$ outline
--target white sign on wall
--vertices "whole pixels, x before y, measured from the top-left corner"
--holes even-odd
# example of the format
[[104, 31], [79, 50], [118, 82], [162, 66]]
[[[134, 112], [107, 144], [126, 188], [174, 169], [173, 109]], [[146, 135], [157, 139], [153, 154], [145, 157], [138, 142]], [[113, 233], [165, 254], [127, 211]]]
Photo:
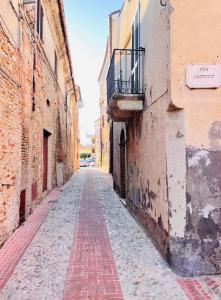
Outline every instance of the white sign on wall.
[[221, 85], [221, 65], [219, 64], [213, 64], [209, 65], [188, 65], [186, 68], [186, 85], [190, 88], [219, 88]]

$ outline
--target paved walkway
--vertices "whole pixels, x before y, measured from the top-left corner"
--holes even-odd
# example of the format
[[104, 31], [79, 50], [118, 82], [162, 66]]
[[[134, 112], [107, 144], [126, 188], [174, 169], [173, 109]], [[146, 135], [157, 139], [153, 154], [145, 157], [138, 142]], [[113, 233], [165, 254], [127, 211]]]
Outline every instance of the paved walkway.
[[221, 299], [221, 277], [217, 276], [191, 279], [179, 277], [173, 273], [157, 251], [147, 236], [121, 203], [112, 188], [112, 180], [109, 175], [93, 170], [81, 170], [75, 174], [62, 190], [54, 190], [33, 213], [23, 226], [17, 230], [0, 251], [0, 299], [27, 300], [108, 300], [161, 300], [184, 299], [197, 300]]
[[70, 259], [64, 298], [65, 300], [78, 299], [116, 299], [123, 300], [120, 284], [112, 252], [107, 230], [101, 206], [95, 194], [94, 183], [91, 175], [88, 175], [82, 194], [79, 215], [77, 220], [76, 231], [72, 249], [72, 254]]

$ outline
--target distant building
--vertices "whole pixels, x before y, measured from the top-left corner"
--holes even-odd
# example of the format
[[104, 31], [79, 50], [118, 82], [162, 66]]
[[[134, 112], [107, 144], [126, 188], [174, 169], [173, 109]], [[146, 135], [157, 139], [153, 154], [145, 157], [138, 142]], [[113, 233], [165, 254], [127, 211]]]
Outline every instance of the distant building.
[[10, 235], [32, 212], [40, 201], [53, 187], [63, 184], [71, 176], [78, 166], [78, 112], [76, 91], [65, 23], [62, 0], [10, 1], [1, 0], [0, 23], [0, 47], [1, 51], [0, 60], [0, 246]]
[[96, 139], [95, 135], [91, 135], [91, 144], [92, 152], [92, 156], [95, 157], [95, 153], [96, 149], [95, 151], [96, 147]]
[[92, 154], [92, 149], [91, 145], [86, 145], [80, 144], [79, 147], [79, 154], [86, 153], [90, 155]]
[[99, 76], [98, 81], [100, 88], [100, 139], [101, 143], [100, 156], [100, 165], [104, 171], [110, 171], [110, 139], [109, 141], [110, 133], [110, 119], [107, 113], [107, 85], [106, 80], [110, 63], [110, 47], [109, 38], [106, 45], [106, 49], [104, 59], [101, 70]]
[[113, 122], [110, 138], [111, 142], [114, 186], [121, 196], [126, 199], [127, 207], [142, 224], [158, 249], [174, 269], [185, 275], [208, 274], [221, 273], [221, 122], [221, 111], [220, 107], [221, 91], [220, 68], [221, 60], [220, 56], [221, 42], [219, 36], [221, 29], [221, 12], [220, 1], [201, 1], [195, 0], [187, 1], [125, 0], [121, 10], [110, 15], [109, 20], [109, 44], [111, 57], [107, 81], [107, 93], [108, 113]]
[[100, 122], [100, 118], [95, 121], [95, 154], [96, 162], [96, 166], [99, 167], [101, 166], [101, 131]]
[[80, 144], [79, 147], [79, 151], [80, 155], [83, 153], [87, 153], [89, 156], [94, 157], [95, 157], [95, 137], [96, 136], [92, 135], [87, 136], [90, 138], [91, 143], [86, 145]]

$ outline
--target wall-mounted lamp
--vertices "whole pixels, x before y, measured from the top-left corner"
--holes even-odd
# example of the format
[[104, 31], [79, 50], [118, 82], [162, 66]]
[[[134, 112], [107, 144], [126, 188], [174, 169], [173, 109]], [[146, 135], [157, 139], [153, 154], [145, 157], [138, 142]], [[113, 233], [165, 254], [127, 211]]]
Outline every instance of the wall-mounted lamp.
[[83, 108], [84, 107], [84, 103], [82, 99], [80, 86], [76, 86], [76, 90], [77, 104], [79, 109]]
[[77, 86], [73, 89], [73, 88], [69, 90], [66, 92], [65, 101], [65, 110], [67, 113], [68, 105], [68, 95], [72, 92], [73, 94], [71, 96], [74, 94], [76, 97], [77, 104], [78, 108], [83, 108], [84, 104], [82, 99], [81, 97], [81, 93], [80, 88], [81, 87]]
[[79, 109], [80, 109], [84, 107], [84, 103], [82, 99], [80, 99], [79, 101], [78, 99], [77, 105]]

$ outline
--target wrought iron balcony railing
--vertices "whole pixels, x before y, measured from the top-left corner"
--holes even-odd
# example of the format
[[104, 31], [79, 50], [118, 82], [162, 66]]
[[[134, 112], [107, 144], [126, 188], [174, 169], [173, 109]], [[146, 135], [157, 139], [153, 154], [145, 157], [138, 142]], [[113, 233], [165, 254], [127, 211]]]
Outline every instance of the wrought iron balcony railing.
[[115, 49], [113, 53], [109, 70], [107, 77], [107, 95], [108, 103], [115, 97], [125, 96], [130, 95], [144, 95], [144, 57], [145, 51], [143, 48], [138, 50], [126, 49]]

